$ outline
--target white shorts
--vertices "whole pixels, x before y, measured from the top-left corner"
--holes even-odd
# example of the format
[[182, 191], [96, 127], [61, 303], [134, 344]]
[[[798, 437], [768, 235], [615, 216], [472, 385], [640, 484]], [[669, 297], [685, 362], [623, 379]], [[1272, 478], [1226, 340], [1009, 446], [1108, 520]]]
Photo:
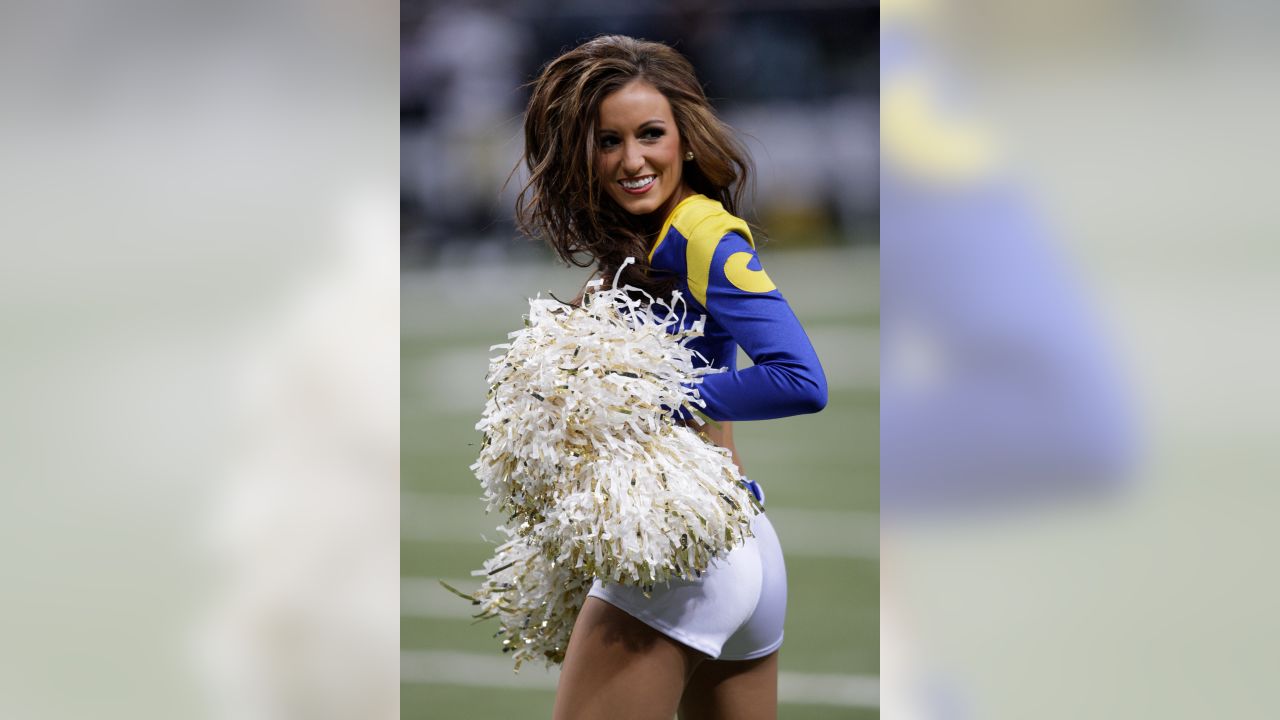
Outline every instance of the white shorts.
[[612, 583], [604, 585], [597, 579], [588, 594], [619, 608], [667, 636], [716, 660], [745, 660], [766, 656], [781, 647], [786, 606], [786, 575], [782, 552], [772, 525], [763, 513], [753, 519], [753, 536], [722, 560], [717, 561], [697, 580], [674, 580], [668, 585], [657, 585], [647, 599], [639, 588]]

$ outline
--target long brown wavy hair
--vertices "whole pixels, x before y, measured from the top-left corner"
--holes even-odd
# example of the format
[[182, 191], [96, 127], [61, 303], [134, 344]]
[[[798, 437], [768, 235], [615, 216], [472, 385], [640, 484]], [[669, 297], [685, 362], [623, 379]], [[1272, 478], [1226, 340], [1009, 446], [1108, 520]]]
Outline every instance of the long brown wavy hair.
[[647, 256], [663, 220], [631, 215], [605, 194], [596, 176], [596, 131], [602, 99], [638, 78], [651, 84], [668, 99], [685, 150], [693, 151], [694, 160], [684, 162], [682, 178], [691, 189], [721, 202], [728, 212], [737, 215], [752, 168], [748, 153], [727, 125], [716, 116], [688, 60], [667, 45], [615, 35], [595, 37], [547, 63], [536, 78], [525, 118], [525, 147], [522, 159], [530, 175], [516, 200], [518, 229], [533, 238], [541, 237], [566, 264], [594, 268], [609, 282], [628, 256], [637, 260], [623, 271], [622, 281], [658, 295], [667, 295], [676, 280], [652, 271]]

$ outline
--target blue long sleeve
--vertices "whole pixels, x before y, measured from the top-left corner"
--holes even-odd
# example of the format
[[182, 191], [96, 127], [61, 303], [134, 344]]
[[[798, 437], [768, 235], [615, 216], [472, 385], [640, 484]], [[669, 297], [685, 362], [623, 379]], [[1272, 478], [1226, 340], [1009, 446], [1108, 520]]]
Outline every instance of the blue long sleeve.
[[[732, 368], [726, 372], [705, 376], [699, 392], [706, 403], [704, 411], [711, 419], [722, 421], [767, 419], [817, 412], [826, 406], [827, 386], [825, 375], [811, 342], [786, 300], [766, 274], [753, 247], [739, 233], [731, 232], [724, 235], [715, 245], [706, 279], [705, 307], [711, 322], [723, 329], [745, 352], [754, 365], [741, 370], [736, 369], [736, 353], [722, 365]], [[690, 277], [691, 285], [701, 280]]]
[[[690, 340], [690, 347], [701, 353], [710, 365], [727, 371], [704, 376], [698, 390], [705, 403], [704, 414], [717, 421], [770, 419], [820, 411], [827, 402], [827, 383], [815, 350], [792, 310], [760, 264], [748, 224], [725, 210], [720, 202], [698, 194], [685, 198], [673, 209], [648, 256], [654, 269], [677, 277], [693, 311], [707, 317], [703, 336]], [[739, 345], [753, 362], [752, 368], [736, 369]]]

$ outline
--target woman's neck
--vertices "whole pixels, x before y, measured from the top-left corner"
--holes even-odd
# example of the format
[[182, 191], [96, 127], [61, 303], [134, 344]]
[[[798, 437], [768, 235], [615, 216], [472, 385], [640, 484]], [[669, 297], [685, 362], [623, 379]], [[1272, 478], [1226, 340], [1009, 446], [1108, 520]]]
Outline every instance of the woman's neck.
[[694, 190], [686, 184], [682, 183], [672, 194], [662, 206], [644, 218], [646, 230], [651, 234], [657, 234], [675, 209], [682, 201], [695, 194]]

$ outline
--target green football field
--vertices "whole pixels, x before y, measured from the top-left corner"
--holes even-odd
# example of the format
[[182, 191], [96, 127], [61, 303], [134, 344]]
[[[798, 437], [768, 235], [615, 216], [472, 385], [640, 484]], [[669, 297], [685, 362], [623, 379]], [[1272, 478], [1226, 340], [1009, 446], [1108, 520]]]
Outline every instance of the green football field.
[[[581, 269], [562, 269], [549, 262], [539, 265], [494, 265], [407, 272], [402, 276], [402, 481], [401, 572], [402, 718], [475, 720], [550, 717], [556, 674], [528, 664], [517, 675], [493, 638], [496, 622], [472, 623], [469, 604], [439, 588], [439, 578], [468, 591], [479, 584], [469, 576], [491, 553], [498, 518], [484, 516], [477, 483], [467, 467], [475, 459], [479, 435], [473, 428], [483, 404], [488, 350], [519, 325], [529, 297], [541, 291], [572, 298], [585, 276]], [[781, 718], [799, 720], [878, 718], [878, 308], [878, 258], [869, 250], [774, 251], [766, 246], [761, 253], [766, 267], [808, 330], [829, 377], [829, 407], [817, 415], [735, 425], [735, 437], [747, 474], [765, 486], [768, 510], [786, 553], [789, 601], [779, 685]]]

